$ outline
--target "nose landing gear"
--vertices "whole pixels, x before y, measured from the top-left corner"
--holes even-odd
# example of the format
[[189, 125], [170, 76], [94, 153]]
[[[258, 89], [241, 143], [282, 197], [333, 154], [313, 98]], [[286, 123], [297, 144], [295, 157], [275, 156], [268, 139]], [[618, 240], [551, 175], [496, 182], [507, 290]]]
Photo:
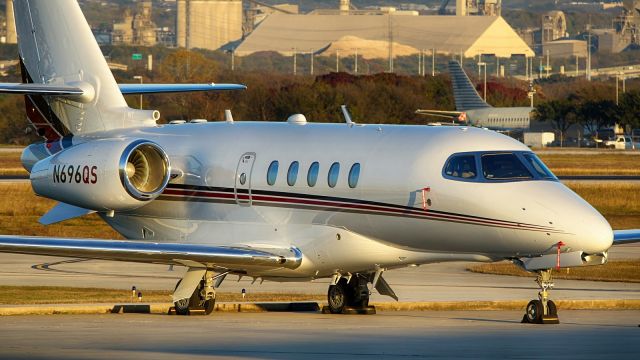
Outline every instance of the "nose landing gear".
[[537, 273], [536, 282], [541, 290], [538, 294], [538, 300], [531, 300], [526, 307], [526, 312], [522, 320], [522, 323], [544, 324], [559, 324], [559, 319], [557, 313], [557, 308], [554, 302], [548, 298], [549, 296], [549, 291], [554, 287], [554, 283], [552, 281], [552, 270], [550, 269], [536, 271]]

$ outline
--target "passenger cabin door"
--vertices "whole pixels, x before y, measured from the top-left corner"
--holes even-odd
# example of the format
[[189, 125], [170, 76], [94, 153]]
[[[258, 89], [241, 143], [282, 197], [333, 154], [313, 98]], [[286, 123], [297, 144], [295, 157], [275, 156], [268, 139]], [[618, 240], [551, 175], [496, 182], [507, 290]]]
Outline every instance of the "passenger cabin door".
[[256, 154], [254, 153], [244, 153], [240, 159], [237, 167], [235, 179], [235, 188], [234, 192], [236, 203], [240, 205], [250, 206], [252, 202], [251, 185], [251, 176]]

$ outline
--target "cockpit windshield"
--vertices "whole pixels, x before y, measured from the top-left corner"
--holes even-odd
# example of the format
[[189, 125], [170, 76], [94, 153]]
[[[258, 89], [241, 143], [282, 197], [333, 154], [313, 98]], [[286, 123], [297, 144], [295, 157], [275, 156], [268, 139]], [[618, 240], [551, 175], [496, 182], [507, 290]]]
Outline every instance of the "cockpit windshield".
[[533, 179], [533, 176], [526, 167], [516, 155], [512, 153], [502, 153], [498, 154], [485, 154], [481, 156], [482, 167], [484, 178], [488, 180], [520, 180]]
[[527, 162], [534, 171], [541, 177], [545, 179], [556, 179], [555, 175], [551, 172], [543, 162], [533, 153], [523, 153], [522, 155]]
[[461, 181], [484, 182], [501, 182], [516, 181], [539, 180], [558, 180], [553, 174], [533, 152], [520, 151], [514, 152], [469, 152], [453, 154], [446, 162], [442, 173], [445, 178]]

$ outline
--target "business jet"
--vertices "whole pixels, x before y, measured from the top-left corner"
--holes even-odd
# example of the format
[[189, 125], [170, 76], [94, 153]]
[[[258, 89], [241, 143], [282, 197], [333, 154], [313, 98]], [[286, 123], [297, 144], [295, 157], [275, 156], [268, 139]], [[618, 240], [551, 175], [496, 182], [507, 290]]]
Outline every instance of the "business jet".
[[305, 282], [321, 278], [329, 279], [328, 308], [334, 314], [367, 307], [371, 290], [398, 299], [384, 275], [387, 270], [447, 261], [493, 262], [506, 259], [537, 275], [541, 293], [527, 305], [525, 320], [536, 324], [557, 316], [557, 308], [549, 296], [552, 269], [604, 264], [611, 244], [640, 240], [640, 231], [613, 232], [609, 224], [594, 208], [558, 181], [537, 156], [521, 143], [493, 131], [471, 127], [390, 126], [357, 124], [347, 116], [344, 124], [309, 123], [302, 114], [294, 114], [285, 122], [238, 122], [228, 112], [226, 121], [159, 124], [160, 114], [154, 110], [139, 110], [128, 107], [122, 94], [233, 90], [245, 88], [234, 84], [172, 84], [117, 85], [76, 0], [14, 0], [23, 84], [0, 84], [1, 92], [25, 95], [27, 119], [44, 141], [28, 146], [21, 155], [35, 193], [58, 202], [39, 222], [49, 224], [95, 213], [128, 240], [14, 236], [0, 236], [0, 252], [186, 266], [186, 271], [172, 295], [176, 314], [188, 314], [195, 309], [209, 313], [214, 309], [216, 290], [230, 274], [257, 280]]
[[448, 65], [452, 83], [456, 107], [456, 111], [436, 110], [424, 110], [420, 109], [416, 111], [417, 114], [431, 116], [448, 118], [456, 122], [478, 127], [484, 127], [495, 130], [508, 130], [527, 129], [530, 127], [531, 115], [533, 108], [529, 107], [494, 107], [488, 104], [478, 93], [467, 75], [458, 61], [450, 61]]

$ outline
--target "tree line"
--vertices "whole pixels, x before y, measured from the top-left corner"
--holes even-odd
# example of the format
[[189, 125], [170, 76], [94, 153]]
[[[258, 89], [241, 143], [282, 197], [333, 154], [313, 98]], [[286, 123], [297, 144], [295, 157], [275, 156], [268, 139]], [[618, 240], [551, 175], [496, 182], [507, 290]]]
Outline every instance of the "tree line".
[[[293, 113], [303, 113], [310, 122], [343, 122], [340, 105], [347, 105], [355, 121], [362, 123], [423, 124], [436, 120], [414, 114], [416, 109], [454, 110], [455, 106], [450, 80], [447, 74], [423, 77], [383, 73], [368, 75], [356, 75], [340, 72], [317, 76], [284, 74], [258, 71], [244, 72], [231, 72], [217, 61], [199, 52], [180, 50], [167, 54], [152, 71], [134, 69], [127, 72], [113, 71], [118, 83], [136, 82], [133, 75], [143, 75], [145, 83], [198, 83], [223, 82], [247, 84], [247, 90], [235, 92], [143, 95], [143, 108], [160, 110], [162, 115], [161, 122], [196, 119], [223, 120], [225, 109], [231, 109], [235, 119], [241, 121], [284, 121]], [[551, 79], [537, 86], [536, 103], [538, 120], [547, 121], [561, 131], [576, 123], [593, 130], [609, 126], [616, 122], [634, 127], [639, 127], [640, 96], [637, 91], [638, 83], [627, 82], [627, 93], [622, 95], [618, 107], [612, 100], [614, 83], [598, 81]], [[28, 127], [25, 116], [23, 97], [3, 94], [0, 98], [0, 143], [27, 144], [38, 140], [36, 136], [24, 131]], [[514, 79], [490, 78], [487, 83], [487, 101], [494, 106], [528, 106], [528, 83]], [[126, 96], [128, 103], [135, 108], [139, 107], [139, 96]], [[477, 90], [482, 93], [484, 82], [478, 82]], [[19, 75], [13, 73], [14, 81], [18, 81]]]

